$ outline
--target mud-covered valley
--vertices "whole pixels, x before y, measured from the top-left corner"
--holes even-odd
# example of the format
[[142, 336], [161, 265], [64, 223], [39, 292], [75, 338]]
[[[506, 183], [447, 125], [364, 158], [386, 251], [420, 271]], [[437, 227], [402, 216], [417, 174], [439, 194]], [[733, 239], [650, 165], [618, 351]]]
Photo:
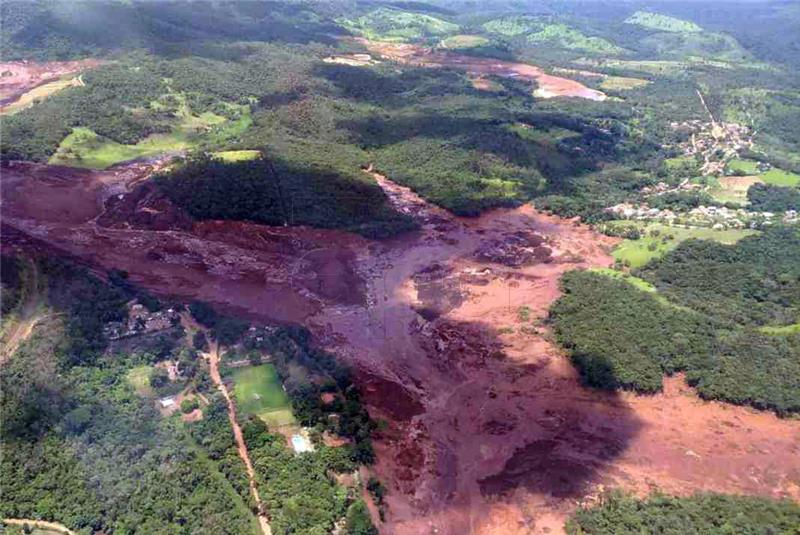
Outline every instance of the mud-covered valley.
[[584, 388], [570, 362], [552, 342], [546, 321], [548, 308], [559, 295], [558, 279], [567, 270], [609, 266], [615, 239], [599, 235], [583, 224], [536, 212], [530, 206], [492, 211], [472, 220], [452, 216], [378, 174], [372, 174], [397, 209], [419, 219], [419, 232], [384, 241], [371, 241], [345, 232], [221, 221], [193, 222], [146, 180], [165, 161], [153, 160], [93, 171], [14, 162], [3, 170], [2, 196], [3, 247], [68, 256], [100, 271], [127, 270], [132, 281], [158, 294], [187, 300], [198, 299], [255, 321], [303, 323], [313, 331], [317, 343], [336, 353], [356, 370], [359, 385], [374, 417], [386, 422], [376, 437], [376, 474], [388, 485], [386, 533], [558, 533], [578, 504], [591, 503], [604, 489], [621, 488], [643, 495], [656, 490], [683, 495], [704, 490], [800, 499], [800, 423], [745, 408], [700, 400], [678, 375], [666, 380], [664, 393], [653, 396], [605, 393]]

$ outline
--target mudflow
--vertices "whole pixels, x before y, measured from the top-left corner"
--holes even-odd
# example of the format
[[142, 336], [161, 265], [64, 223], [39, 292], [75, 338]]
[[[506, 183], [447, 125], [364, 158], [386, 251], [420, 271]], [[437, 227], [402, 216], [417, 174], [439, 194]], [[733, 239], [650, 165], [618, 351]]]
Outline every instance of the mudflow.
[[2, 247], [66, 256], [101, 271], [113, 268], [127, 271], [132, 281], [160, 295], [207, 301], [228, 312], [264, 322], [298, 322], [309, 326], [318, 342], [353, 366], [372, 415], [388, 422], [376, 438], [376, 474], [389, 487], [386, 533], [558, 533], [575, 507], [593, 502], [604, 489], [622, 488], [641, 495], [656, 490], [679, 494], [708, 490], [800, 499], [800, 423], [745, 408], [700, 400], [680, 376], [666, 379], [664, 393], [653, 396], [605, 393], [583, 388], [569, 360], [551, 343], [545, 320], [548, 307], [559, 296], [558, 279], [567, 270], [610, 265], [613, 241], [576, 222], [540, 214], [529, 206], [493, 211], [473, 220], [454, 217], [378, 174], [372, 174], [397, 209], [419, 218], [421, 231], [380, 243], [342, 232], [298, 227], [274, 227], [231, 221], [193, 222], [145, 179], [164, 162], [155, 160], [121, 165], [102, 172], [20, 163], [2, 170]]

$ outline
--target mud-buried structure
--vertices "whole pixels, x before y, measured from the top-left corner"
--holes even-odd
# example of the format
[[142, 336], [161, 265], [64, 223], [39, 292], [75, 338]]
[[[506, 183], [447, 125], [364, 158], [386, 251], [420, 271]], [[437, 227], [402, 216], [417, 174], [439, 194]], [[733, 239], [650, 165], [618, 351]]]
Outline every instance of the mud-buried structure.
[[698, 399], [679, 377], [666, 380], [664, 394], [647, 397], [599, 392], [583, 388], [569, 361], [549, 341], [547, 328], [541, 321], [559, 292], [558, 279], [567, 270], [610, 265], [613, 241], [578, 223], [540, 214], [528, 206], [493, 211], [475, 219], [456, 218], [381, 176], [374, 175], [396, 209], [419, 217], [421, 231], [380, 243], [338, 231], [217, 221], [194, 222], [168, 201], [146, 178], [163, 163], [157, 160], [122, 165], [100, 172], [14, 162], [2, 170], [2, 246], [71, 257], [99, 270], [123, 269], [133, 281], [158, 294], [207, 301], [227, 312], [261, 322], [298, 322], [310, 327], [317, 341], [352, 365], [372, 415], [389, 423], [376, 437], [376, 474], [388, 488], [385, 533], [556, 533], [562, 530], [565, 518], [581, 503], [589, 503], [604, 489], [617, 487], [643, 494], [656, 490], [679, 494], [708, 490], [800, 499], [800, 422], [781, 420], [774, 415]]

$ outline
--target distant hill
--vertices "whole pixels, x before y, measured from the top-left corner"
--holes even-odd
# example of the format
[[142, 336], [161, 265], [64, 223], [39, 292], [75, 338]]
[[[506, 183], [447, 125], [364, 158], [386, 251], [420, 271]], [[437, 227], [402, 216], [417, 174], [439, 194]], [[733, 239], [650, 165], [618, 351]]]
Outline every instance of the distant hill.
[[700, 32], [704, 30], [695, 23], [688, 21], [656, 13], [644, 11], [637, 11], [624, 22], [637, 25], [650, 29], [667, 32], [686, 33]]

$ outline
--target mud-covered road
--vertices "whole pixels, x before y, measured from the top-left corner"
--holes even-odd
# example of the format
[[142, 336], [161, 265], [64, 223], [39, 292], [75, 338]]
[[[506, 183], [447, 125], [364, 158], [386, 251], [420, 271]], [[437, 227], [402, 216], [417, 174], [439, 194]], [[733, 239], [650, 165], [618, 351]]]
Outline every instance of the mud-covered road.
[[603, 489], [619, 487], [643, 494], [657, 489], [680, 494], [710, 490], [800, 499], [800, 423], [749, 409], [699, 400], [678, 376], [666, 381], [665, 393], [655, 396], [601, 393], [583, 388], [568, 360], [550, 342], [548, 329], [541, 321], [558, 293], [558, 277], [567, 270], [610, 265], [612, 240], [574, 222], [539, 214], [529, 207], [493, 211], [477, 219], [460, 219], [425, 203], [410, 191], [374, 175], [397, 208], [421, 219], [422, 231], [379, 243], [341, 232], [302, 228], [280, 228], [233, 222], [192, 222], [144, 180], [160, 161], [122, 165], [100, 173], [20, 163], [2, 171], [3, 248], [20, 247], [66, 255], [103, 269], [125, 269], [133, 281], [159, 294], [206, 301], [255, 320], [302, 322], [311, 328], [319, 342], [353, 365], [372, 414], [389, 424], [376, 439], [376, 472], [389, 489], [386, 533], [559, 533], [567, 516], [579, 503], [590, 503]]

